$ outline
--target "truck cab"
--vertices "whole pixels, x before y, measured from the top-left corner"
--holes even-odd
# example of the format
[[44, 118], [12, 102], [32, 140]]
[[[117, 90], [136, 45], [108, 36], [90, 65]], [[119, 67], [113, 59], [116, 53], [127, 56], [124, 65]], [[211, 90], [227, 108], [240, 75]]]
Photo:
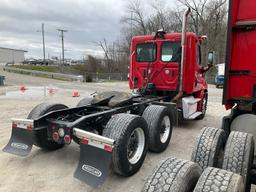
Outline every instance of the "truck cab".
[[[134, 93], [155, 95], [160, 96], [169, 96], [169, 101], [175, 101], [178, 105], [180, 110], [184, 109], [185, 105], [195, 105], [191, 108], [196, 108], [197, 110], [189, 113], [201, 112], [203, 107], [202, 105], [203, 99], [206, 95], [208, 86], [203, 74], [209, 69], [203, 65], [202, 60], [201, 47], [202, 43], [205, 38], [204, 36], [196, 36], [196, 34], [188, 31], [185, 36], [185, 41], [184, 52], [182, 55], [182, 33], [166, 33], [163, 31], [159, 31], [154, 35], [140, 36], [136, 36], [132, 38], [130, 53], [131, 57], [130, 59], [129, 84], [130, 88]], [[183, 116], [188, 116], [187, 114], [183, 114]]]

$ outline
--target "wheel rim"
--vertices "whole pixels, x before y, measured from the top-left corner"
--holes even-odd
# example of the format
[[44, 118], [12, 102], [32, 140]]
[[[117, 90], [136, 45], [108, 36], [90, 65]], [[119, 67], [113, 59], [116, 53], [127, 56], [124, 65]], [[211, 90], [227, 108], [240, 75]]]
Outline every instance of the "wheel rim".
[[170, 134], [171, 125], [170, 127], [171, 122], [170, 124], [170, 118], [167, 116], [165, 116], [162, 121], [161, 124], [160, 139], [161, 143], [165, 143], [168, 139]]
[[132, 133], [129, 138], [128, 143], [127, 153], [128, 161], [132, 164], [136, 164], [140, 159], [143, 153], [145, 145], [145, 136], [144, 132], [142, 128], [136, 128]]

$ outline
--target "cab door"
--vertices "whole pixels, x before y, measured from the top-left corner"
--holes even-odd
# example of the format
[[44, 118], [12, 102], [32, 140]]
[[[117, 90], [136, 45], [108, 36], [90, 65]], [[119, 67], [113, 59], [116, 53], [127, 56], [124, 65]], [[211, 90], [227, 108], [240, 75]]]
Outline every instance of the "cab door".
[[156, 65], [157, 70], [155, 70], [155, 74], [152, 76], [154, 77], [153, 82], [157, 87], [160, 90], [176, 91], [178, 86], [179, 78], [179, 68], [181, 60], [181, 42], [169, 41], [162, 41], [159, 45], [160, 50], [159, 51], [159, 60], [157, 66]]

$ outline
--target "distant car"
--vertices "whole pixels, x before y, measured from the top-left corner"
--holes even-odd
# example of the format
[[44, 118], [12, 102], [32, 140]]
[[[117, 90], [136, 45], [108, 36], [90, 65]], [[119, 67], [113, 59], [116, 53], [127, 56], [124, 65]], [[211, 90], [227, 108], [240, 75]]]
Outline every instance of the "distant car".
[[215, 82], [216, 88], [223, 87], [224, 85], [224, 81], [225, 67], [225, 63], [220, 63], [222, 64], [217, 64], [217, 73], [215, 77]]
[[225, 86], [224, 85], [224, 75], [216, 75], [215, 80], [216, 89], [217, 88]]

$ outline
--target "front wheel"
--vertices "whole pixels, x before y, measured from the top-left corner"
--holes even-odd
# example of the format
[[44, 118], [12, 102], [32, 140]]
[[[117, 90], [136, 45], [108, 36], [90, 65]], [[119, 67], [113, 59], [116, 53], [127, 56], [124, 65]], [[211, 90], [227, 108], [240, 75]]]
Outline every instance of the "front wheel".
[[201, 99], [203, 100], [199, 102], [200, 107], [202, 114], [196, 118], [198, 119], [199, 120], [205, 119], [204, 118], [206, 114], [207, 108], [208, 98], [208, 94], [209, 93], [205, 92], [203, 98]]
[[139, 170], [143, 163], [148, 149], [148, 129], [146, 121], [142, 117], [134, 115], [128, 114], [117, 114], [112, 117], [107, 124], [103, 132], [103, 136], [113, 139], [115, 142], [114, 148], [112, 154], [112, 163], [115, 174], [116, 173], [123, 176], [130, 176], [134, 174]]

